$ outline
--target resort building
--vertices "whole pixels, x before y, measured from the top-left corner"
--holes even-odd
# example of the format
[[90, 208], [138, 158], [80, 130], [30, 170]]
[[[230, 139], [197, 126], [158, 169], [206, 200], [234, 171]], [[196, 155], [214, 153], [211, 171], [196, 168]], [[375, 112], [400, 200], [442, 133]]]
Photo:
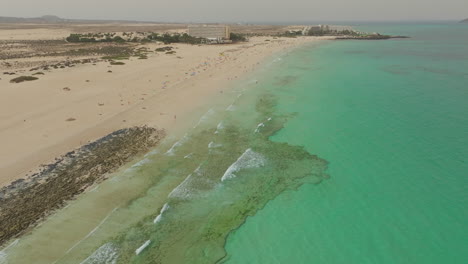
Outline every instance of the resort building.
[[211, 41], [217, 41], [221, 42], [228, 41], [230, 38], [230, 28], [229, 26], [221, 25], [192, 25], [188, 27], [188, 35], [195, 37], [203, 38], [207, 39]]

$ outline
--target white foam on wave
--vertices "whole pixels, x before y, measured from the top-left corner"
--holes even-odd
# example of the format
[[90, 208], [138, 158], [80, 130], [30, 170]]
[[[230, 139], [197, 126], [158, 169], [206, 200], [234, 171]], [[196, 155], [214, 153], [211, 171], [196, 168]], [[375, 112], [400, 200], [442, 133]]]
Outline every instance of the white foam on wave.
[[111, 215], [112, 214], [116, 211], [118, 207], [116, 207], [109, 213], [108, 213], [106, 217], [92, 230], [82, 239], [80, 240], [76, 243], [71, 248], [67, 250], [65, 254], [67, 254], [70, 252], [82, 242], [94, 234], [107, 220]]
[[10, 248], [15, 246], [19, 243], [19, 239], [17, 239], [15, 240], [6, 247], [1, 251], [0, 252], [4, 252]]
[[185, 134], [179, 141], [175, 142], [171, 148], [164, 154], [170, 156], [176, 155], [175, 154], [175, 152], [176, 148], [184, 144], [189, 139], [188, 134]]
[[217, 144], [212, 141], [208, 144], [208, 147], [209, 149], [221, 147], [223, 145], [221, 144]]
[[265, 127], [265, 124], [263, 123], [259, 123], [256, 128], [254, 132], [254, 133], [258, 133], [261, 127]]
[[198, 122], [193, 128], [197, 128], [200, 124], [208, 120], [215, 112], [212, 108], [210, 109], [200, 118]]
[[1, 251], [0, 252], [0, 264], [8, 264], [7, 255], [5, 252]]
[[13, 247], [18, 244], [19, 240], [20, 239], [16, 239], [9, 245], [2, 250], [0, 252], [0, 264], [8, 264], [8, 254], [6, 252], [9, 248]]
[[155, 155], [159, 153], [159, 150], [155, 149], [157, 150], [154, 150], [144, 155], [145, 158], [149, 156]]
[[196, 175], [200, 175], [201, 173], [201, 165], [195, 169], [193, 173], [189, 174], [184, 180], [184, 181], [179, 184], [176, 188], [174, 188], [168, 196], [170, 198], [180, 198], [184, 199], [188, 198], [192, 195], [192, 191], [190, 187], [190, 185], [191, 179], [194, 174]]
[[224, 125], [222, 121], [219, 123], [218, 124], [216, 128], [216, 131], [213, 133], [217, 134], [222, 130], [224, 129]]
[[184, 159], [190, 158], [193, 154], [194, 153], [191, 153], [185, 156], [184, 155]]
[[135, 250], [135, 254], [138, 255], [151, 243], [151, 240], [147, 240], [146, 242], [137, 249]]
[[226, 108], [226, 111], [235, 111], [236, 110], [236, 106], [235, 108], [234, 103], [232, 104]]
[[145, 164], [150, 162], [150, 159], [146, 158], [138, 162], [131, 166], [131, 168], [134, 168], [139, 167]]
[[243, 94], [242, 92], [246, 90], [247, 89], [243, 89], [238, 95], [236, 99], [233, 102], [233, 103], [226, 108], [226, 111], [235, 111], [236, 109], [235, 104], [238, 100]]
[[99, 189], [99, 185], [96, 185], [95, 187], [88, 191], [91, 192], [95, 192]]
[[125, 170], [125, 173], [131, 172], [136, 170], [138, 168], [142, 166], [147, 163], [151, 162], [152, 161], [148, 158], [145, 158], [143, 159], [132, 165], [132, 166]]
[[161, 221], [163, 213], [169, 209], [171, 207], [167, 204], [169, 203], [165, 203], [160, 211], [159, 215], [154, 219], [153, 223], [155, 224], [159, 222], [160, 221]]
[[235, 173], [242, 169], [253, 168], [261, 167], [265, 165], [266, 160], [263, 155], [253, 151], [253, 150], [249, 148], [228, 168], [222, 177], [221, 180], [222, 181], [236, 177]]
[[116, 264], [118, 259], [118, 253], [117, 248], [110, 242], [103, 245], [99, 248], [91, 255], [79, 264]]
[[255, 133], [256, 133], [260, 132], [260, 128], [265, 127], [265, 123], [270, 121], [273, 119], [270, 117], [264, 122], [262, 122], [258, 124], [254, 132]]

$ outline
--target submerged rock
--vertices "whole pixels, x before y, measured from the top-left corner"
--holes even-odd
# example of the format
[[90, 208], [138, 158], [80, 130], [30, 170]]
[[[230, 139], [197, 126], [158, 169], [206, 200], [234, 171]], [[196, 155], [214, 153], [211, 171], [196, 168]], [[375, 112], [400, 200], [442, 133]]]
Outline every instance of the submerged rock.
[[7, 186], [0, 189], [0, 244], [18, 235], [34, 224], [43, 217], [48, 215], [51, 211], [60, 208], [64, 203], [77, 195], [96, 182], [103, 180], [105, 175], [112, 172], [131, 160], [137, 155], [147, 152], [158, 144], [165, 135], [163, 130], [144, 126], [121, 129], [71, 152], [66, 154], [51, 164], [44, 166], [41, 171], [25, 179], [19, 179]]

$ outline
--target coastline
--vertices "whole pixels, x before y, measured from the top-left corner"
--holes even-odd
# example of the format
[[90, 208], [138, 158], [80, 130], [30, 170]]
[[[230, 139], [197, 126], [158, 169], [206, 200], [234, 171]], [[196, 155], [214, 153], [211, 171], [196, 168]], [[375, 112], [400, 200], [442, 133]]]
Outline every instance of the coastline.
[[[52, 160], [56, 159], [55, 153], [65, 150], [71, 151], [79, 148], [82, 141], [89, 142], [105, 133], [133, 126], [147, 126], [161, 128], [170, 135], [169, 139], [179, 137], [188, 129], [194, 126], [200, 117], [210, 105], [232, 99], [228, 96], [230, 87], [253, 71], [274, 54], [287, 51], [304, 44], [327, 38], [310, 38], [282, 39], [265, 43], [267, 38], [255, 38], [248, 43], [225, 46], [209, 46], [198, 57], [192, 58], [188, 61], [199, 64], [192, 69], [198, 70], [194, 76], [176, 80], [170, 79], [166, 83], [173, 83], [138, 102], [121, 111], [109, 114], [106, 120], [94, 119], [94, 127], [79, 128], [81, 129], [66, 127], [66, 130], [71, 131], [71, 135], [63, 138], [61, 144], [49, 145], [46, 152], [39, 150], [34, 156], [46, 155], [41, 162], [47, 163], [47, 159]], [[129, 61], [127, 65], [118, 68], [125, 82], [136, 80], [132, 78], [128, 80], [128, 75], [124, 75], [126, 70], [137, 67], [132, 71], [149, 71], [148, 67], [163, 67], [170, 57], [156, 63], [150, 58], [144, 62], [144, 68], [135, 61]], [[49, 74], [48, 79], [56, 86], [64, 85], [63, 80], [77, 73], [71, 70], [62, 72], [53, 72]], [[215, 56], [224, 57], [213, 67], [197, 63], [203, 56]], [[89, 75], [97, 67], [103, 71], [109, 66], [102, 62], [95, 65], [85, 66], [75, 69]], [[202, 49], [206, 47], [180, 45], [174, 45], [179, 54], [192, 54], [193, 49]], [[37, 82], [23, 83], [26, 89], [44, 88], [44, 83]], [[26, 159], [21, 165], [24, 170], [25, 164], [31, 165], [38, 171], [37, 164]], [[44, 129], [48, 126], [58, 126], [60, 122], [42, 123]], [[140, 79], [154, 78], [154, 73], [147, 72]], [[171, 69], [170, 74], [181, 74], [185, 70], [177, 69]], [[99, 96], [112, 96], [105, 89]], [[22, 178], [19, 172], [16, 178], [9, 179], [17, 181]], [[23, 84], [11, 84], [11, 89]], [[167, 72], [162, 72], [158, 75], [168, 76]], [[79, 101], [85, 103], [88, 96]], [[3, 180], [4, 186], [8, 186], [8, 182]], [[142, 109], [152, 110], [149, 114]], [[13, 126], [11, 131], [19, 128]], [[74, 108], [82, 108], [75, 104]], [[171, 109], [171, 113], [163, 112]], [[119, 81], [113, 80], [114, 85]], [[147, 82], [141, 81], [142, 86]], [[117, 72], [115, 66], [112, 71]], [[164, 114], [157, 115], [158, 111]], [[53, 115], [60, 112], [49, 113]], [[3, 132], [9, 132], [6, 128]], [[195, 68], [200, 65], [204, 67]], [[21, 232], [28, 229], [23, 228]], [[144, 86], [139, 89], [144, 90]], [[25, 109], [27, 113], [30, 109]], [[80, 144], [75, 144], [79, 140]], [[99, 83], [103, 84], [104, 80]]]
[[[315, 41], [320, 38], [277, 39], [266, 43], [266, 37], [252, 38], [250, 42], [224, 46], [195, 46], [174, 44], [177, 56], [153, 54], [146, 60], [136, 60], [125, 61], [126, 65], [112, 66], [105, 62], [99, 62], [94, 65], [83, 65], [73, 68], [56, 70], [39, 77], [36, 81], [21, 83], [9, 83], [9, 78], [2, 76], [0, 94], [0, 107], [3, 121], [0, 128], [0, 144], [4, 146], [0, 152], [0, 188], [37, 171], [41, 164], [50, 164], [57, 157], [122, 128], [147, 125], [164, 129], [169, 135], [179, 128], [186, 128], [193, 124], [193, 118], [204, 112], [206, 103], [221, 96], [230, 84], [241, 78], [242, 75], [255, 69], [261, 61], [276, 52], [306, 43]], [[149, 44], [149, 48], [153, 49], [159, 46]]]

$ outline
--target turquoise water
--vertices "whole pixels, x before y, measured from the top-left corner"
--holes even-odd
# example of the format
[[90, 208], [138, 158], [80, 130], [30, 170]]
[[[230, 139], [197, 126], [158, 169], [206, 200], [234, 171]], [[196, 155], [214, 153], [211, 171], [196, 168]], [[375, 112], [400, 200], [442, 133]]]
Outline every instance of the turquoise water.
[[468, 26], [451, 24], [437, 25], [395, 25], [363, 26], [362, 30], [394, 33], [413, 36], [409, 40], [335, 42], [315, 48], [303, 48], [289, 55], [269, 73], [270, 80], [266, 85], [280, 97], [277, 108], [282, 112], [294, 112], [298, 115], [286, 123], [284, 127], [271, 140], [300, 146], [328, 161], [330, 178], [318, 185], [304, 185], [297, 191], [283, 193], [228, 237], [226, 248], [228, 255], [226, 263], [390, 263], [468, 263], [468, 163]]

